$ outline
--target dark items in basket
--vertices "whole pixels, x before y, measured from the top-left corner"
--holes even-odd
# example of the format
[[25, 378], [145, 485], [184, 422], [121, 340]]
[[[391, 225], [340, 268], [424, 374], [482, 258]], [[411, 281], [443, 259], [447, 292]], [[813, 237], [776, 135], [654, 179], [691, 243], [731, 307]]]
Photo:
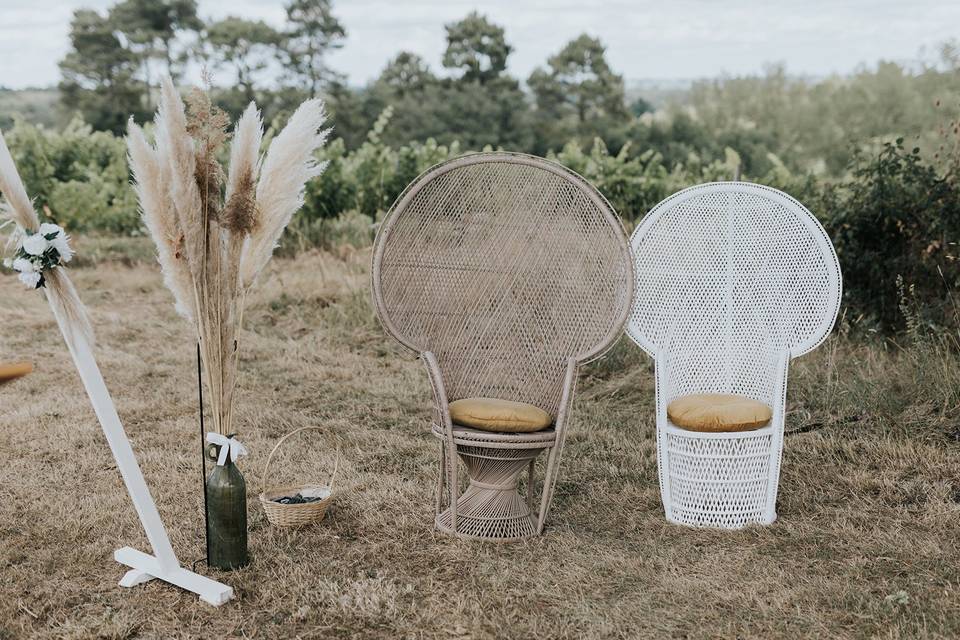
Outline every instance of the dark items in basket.
[[272, 501], [282, 504], [303, 504], [316, 502], [324, 499], [327, 496], [314, 496], [304, 497], [299, 493], [293, 496], [285, 496], [273, 499]]

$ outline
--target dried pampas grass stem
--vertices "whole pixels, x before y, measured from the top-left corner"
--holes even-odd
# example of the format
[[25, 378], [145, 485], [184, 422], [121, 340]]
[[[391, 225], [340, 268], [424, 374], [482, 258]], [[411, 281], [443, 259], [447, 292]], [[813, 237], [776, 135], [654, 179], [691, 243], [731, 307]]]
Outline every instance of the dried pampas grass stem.
[[228, 139], [228, 119], [211, 101], [207, 93], [196, 89], [189, 94], [186, 107], [168, 77], [162, 83], [159, 109], [155, 119], [156, 147], [151, 147], [141, 129], [131, 121], [127, 143], [144, 221], [155, 242], [166, 285], [171, 289], [181, 314], [195, 323], [216, 433], [231, 434], [239, 357], [238, 337], [247, 292], [270, 258], [279, 239], [294, 213], [302, 206], [306, 181], [323, 171], [313, 156], [326, 140], [323, 104], [318, 100], [307, 101], [296, 110], [286, 127], [273, 141], [264, 160], [260, 155], [263, 133], [262, 116], [253, 102], [248, 106], [234, 128], [230, 148], [229, 173], [225, 173], [218, 159]]
[[0, 134], [0, 190], [6, 200], [5, 207], [5, 217], [10, 219], [23, 229], [33, 231], [38, 229], [40, 222], [35, 210], [28, 196], [1, 131]]

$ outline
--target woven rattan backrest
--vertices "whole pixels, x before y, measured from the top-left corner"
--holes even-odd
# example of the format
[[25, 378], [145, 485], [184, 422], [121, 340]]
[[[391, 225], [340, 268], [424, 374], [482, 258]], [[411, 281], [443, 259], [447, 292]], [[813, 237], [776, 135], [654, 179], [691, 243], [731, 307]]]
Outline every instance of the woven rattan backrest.
[[618, 217], [603, 197], [583, 179], [555, 163], [522, 154], [485, 153], [466, 156], [435, 166], [413, 182], [391, 208], [378, 234], [373, 259], [373, 291], [376, 310], [386, 330], [405, 346], [417, 352], [432, 351], [437, 356], [449, 399], [485, 396], [528, 402], [555, 412], [568, 358], [586, 361], [601, 355], [619, 335], [629, 312], [633, 283], [629, 246]]
[[648, 353], [667, 357], [680, 376], [678, 392], [714, 390], [733, 392], [765, 399], [771, 394], [772, 369], [780, 356], [795, 357], [815, 348], [828, 336], [837, 315], [841, 294], [841, 277], [837, 258], [829, 238], [815, 217], [796, 200], [774, 189], [746, 182], [704, 184], [686, 189], [661, 202], [644, 219], [631, 238], [635, 258], [636, 292], [627, 332]]

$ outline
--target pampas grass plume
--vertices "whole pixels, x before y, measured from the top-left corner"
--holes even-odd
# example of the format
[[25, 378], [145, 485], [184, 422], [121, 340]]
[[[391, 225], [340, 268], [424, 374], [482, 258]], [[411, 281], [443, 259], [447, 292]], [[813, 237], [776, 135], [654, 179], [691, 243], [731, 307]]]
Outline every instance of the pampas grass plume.
[[211, 102], [208, 94], [198, 90], [188, 96], [187, 108], [168, 77], [163, 82], [156, 120], [156, 148], [151, 148], [139, 126], [129, 124], [128, 146], [143, 218], [155, 242], [166, 283], [177, 300], [178, 310], [195, 322], [215, 432], [231, 434], [239, 357], [239, 335], [246, 292], [272, 255], [281, 234], [296, 211], [303, 205], [305, 182], [323, 169], [314, 158], [315, 151], [324, 143], [328, 131], [321, 131], [325, 115], [320, 100], [308, 100], [294, 113], [284, 130], [274, 139], [263, 161], [259, 155], [264, 133], [262, 118], [254, 102], [249, 105], [235, 126], [230, 151], [230, 164], [225, 183], [218, 153], [227, 138], [228, 117]]
[[169, 182], [169, 169], [161, 164], [158, 154], [148, 143], [141, 128], [131, 120], [128, 125], [127, 144], [130, 164], [133, 171], [134, 185], [140, 205], [142, 220], [155, 241], [158, 259], [166, 285], [174, 295], [177, 312], [191, 322], [195, 317], [195, 300], [194, 287], [189, 268], [182, 253], [184, 238], [171, 198], [167, 195], [166, 186]]
[[184, 251], [194, 278], [198, 277], [202, 270], [205, 252], [206, 228], [199, 189], [195, 178], [196, 160], [193, 140], [188, 133], [184, 103], [169, 77], [164, 77], [161, 86], [161, 94], [157, 115], [155, 119], [158, 159], [170, 168], [170, 181], [169, 196], [173, 203], [184, 238]]
[[252, 101], [242, 115], [235, 128], [230, 157], [230, 162], [223, 219], [223, 225], [233, 233], [248, 234], [254, 231], [259, 221], [257, 217], [255, 191], [256, 180], [260, 167], [260, 150], [263, 134], [261, 114]]
[[325, 163], [317, 163], [313, 155], [325, 142], [330, 129], [322, 130], [325, 119], [323, 104], [319, 99], [312, 99], [301, 104], [282, 131], [272, 142], [264, 160], [256, 195], [259, 218], [258, 224], [244, 246], [240, 269], [243, 286], [249, 288], [270, 259], [283, 231], [289, 223], [294, 213], [303, 205], [305, 185], [308, 180], [320, 174], [325, 167]]

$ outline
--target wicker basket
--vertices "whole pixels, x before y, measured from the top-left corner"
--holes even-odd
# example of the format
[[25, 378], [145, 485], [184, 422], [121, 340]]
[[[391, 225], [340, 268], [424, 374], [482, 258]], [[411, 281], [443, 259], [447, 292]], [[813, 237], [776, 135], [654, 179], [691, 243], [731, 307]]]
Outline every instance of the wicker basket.
[[[258, 497], [270, 524], [281, 527], [298, 527], [316, 523], [321, 521], [333, 499], [333, 487], [339, 464], [339, 446], [338, 446], [333, 470], [328, 484], [310, 484], [275, 486], [266, 486], [272, 459], [284, 441], [296, 434], [307, 429], [321, 429], [320, 427], [308, 426], [292, 431], [279, 440], [268, 457], [263, 474], [264, 489]], [[278, 498], [295, 495], [306, 490], [327, 490], [328, 494], [325, 498], [313, 502], [297, 504], [283, 504], [273, 501]]]

